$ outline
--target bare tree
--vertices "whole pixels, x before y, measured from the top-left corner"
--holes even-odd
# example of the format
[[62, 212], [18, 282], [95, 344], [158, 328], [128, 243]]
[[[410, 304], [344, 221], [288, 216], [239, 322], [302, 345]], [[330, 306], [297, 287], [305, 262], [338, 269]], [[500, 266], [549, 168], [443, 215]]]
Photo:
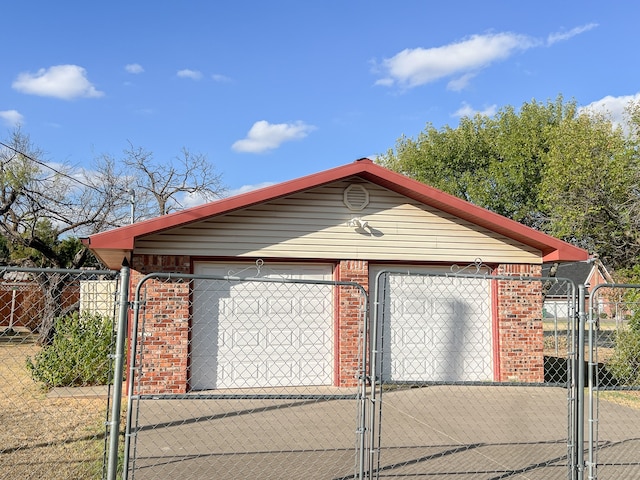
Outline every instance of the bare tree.
[[[73, 169], [68, 165], [48, 163], [43, 160], [43, 153], [31, 143], [30, 137], [17, 128], [5, 142], [0, 142], [0, 235], [5, 239], [11, 253], [7, 260], [16, 265], [61, 268], [77, 268], [84, 266], [90, 254], [75, 237], [96, 233], [105, 229], [123, 224], [127, 215], [127, 197], [124, 188], [124, 180], [116, 173], [114, 164], [104, 163], [95, 171]], [[39, 327], [40, 341], [47, 344], [52, 340], [55, 320], [63, 312], [59, 300], [64, 284], [63, 275], [52, 274], [40, 277], [45, 306]], [[60, 248], [64, 244], [70, 248]]]
[[221, 175], [217, 173], [213, 164], [208, 161], [206, 155], [192, 153], [184, 147], [180, 154], [170, 161], [159, 162], [154, 159], [152, 152], [129, 143], [129, 147], [124, 151], [125, 155], [122, 163], [129, 169], [128, 174], [137, 196], [136, 206], [139, 210], [138, 217], [145, 217], [165, 214], [184, 208], [184, 195], [198, 196], [202, 201], [209, 201], [220, 197], [225, 190], [222, 184]]
[[0, 233], [12, 244], [34, 249], [42, 255], [42, 266], [62, 268], [77, 268], [83, 265], [83, 258], [66, 258], [52, 248], [54, 243], [70, 236], [85, 236], [126, 223], [128, 198], [126, 194], [126, 180], [117, 173], [113, 163], [103, 163], [94, 170], [74, 169], [67, 165], [44, 162], [42, 151], [33, 145], [28, 135], [16, 128], [7, 141], [0, 144]]
[[[216, 198], [224, 191], [220, 177], [204, 154], [191, 154], [186, 148], [172, 162], [156, 163], [151, 153], [130, 143], [122, 162], [103, 154], [91, 169], [82, 169], [63, 164], [46, 162], [42, 151], [33, 145], [29, 137], [18, 128], [12, 132], [7, 140], [0, 143], [0, 238], [7, 247], [6, 261], [16, 265], [75, 269], [86, 265], [91, 256], [88, 250], [82, 246], [77, 237], [86, 236], [129, 223], [131, 202], [130, 192], [135, 190], [137, 198], [138, 218], [144, 218], [181, 209], [186, 195], [197, 195], [202, 201]], [[45, 304], [39, 328], [40, 341], [47, 344], [52, 340], [55, 329], [55, 320], [63, 313], [59, 298], [65, 285], [63, 275], [52, 274], [40, 277]]]

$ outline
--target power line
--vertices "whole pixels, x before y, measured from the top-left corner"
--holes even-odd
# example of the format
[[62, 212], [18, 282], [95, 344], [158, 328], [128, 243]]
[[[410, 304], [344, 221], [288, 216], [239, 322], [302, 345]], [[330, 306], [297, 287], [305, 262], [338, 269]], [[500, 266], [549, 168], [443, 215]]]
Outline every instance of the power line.
[[96, 187], [83, 182], [72, 176], [63, 172], [59, 171], [43, 162], [34, 158], [31, 156], [15, 148], [0, 141], [0, 145], [20, 155], [21, 155], [35, 163], [52, 171], [57, 174], [67, 178], [83, 186], [94, 190], [99, 193], [102, 192]]

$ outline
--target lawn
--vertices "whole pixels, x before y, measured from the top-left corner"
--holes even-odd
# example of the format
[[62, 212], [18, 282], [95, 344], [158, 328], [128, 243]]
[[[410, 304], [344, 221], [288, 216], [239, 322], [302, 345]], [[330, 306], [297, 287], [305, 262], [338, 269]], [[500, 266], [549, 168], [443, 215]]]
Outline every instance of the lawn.
[[104, 427], [107, 398], [83, 398], [79, 397], [51, 398], [32, 380], [25, 366], [27, 357], [33, 357], [40, 347], [20, 337], [4, 338], [0, 342], [0, 479], [76, 479], [101, 478], [104, 442]]

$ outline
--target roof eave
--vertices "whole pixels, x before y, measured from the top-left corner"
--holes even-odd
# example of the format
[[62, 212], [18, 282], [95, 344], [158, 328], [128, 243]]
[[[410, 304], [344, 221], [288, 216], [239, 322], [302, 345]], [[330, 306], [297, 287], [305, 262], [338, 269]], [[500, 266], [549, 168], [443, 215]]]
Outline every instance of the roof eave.
[[129, 254], [134, 250], [136, 239], [224, 214], [341, 180], [356, 176], [477, 225], [505, 236], [540, 251], [544, 262], [565, 262], [586, 260], [590, 257], [586, 251], [483, 208], [420, 182], [375, 164], [370, 159], [360, 159], [352, 163], [278, 184], [137, 223], [93, 235], [85, 243], [102, 261], [105, 257], [114, 258], [113, 252]]

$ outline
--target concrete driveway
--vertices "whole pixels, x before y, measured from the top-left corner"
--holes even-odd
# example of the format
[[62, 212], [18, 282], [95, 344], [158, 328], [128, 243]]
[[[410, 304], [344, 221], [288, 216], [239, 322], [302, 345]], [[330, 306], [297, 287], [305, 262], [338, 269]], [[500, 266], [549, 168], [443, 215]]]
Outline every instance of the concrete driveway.
[[[223, 400], [143, 400], [139, 403], [138, 427], [129, 478], [142, 479], [340, 479], [353, 478], [358, 469], [357, 442], [358, 401], [354, 399], [239, 399], [230, 397]], [[376, 424], [374, 436], [381, 439], [379, 458], [374, 450], [365, 452], [367, 467], [371, 463], [379, 478], [507, 479], [568, 479], [568, 414], [566, 390], [554, 387], [488, 386], [432, 386], [386, 392], [382, 396], [382, 412], [375, 412]], [[599, 427], [599, 479], [640, 478], [640, 410], [600, 401], [600, 411], [608, 423]]]

